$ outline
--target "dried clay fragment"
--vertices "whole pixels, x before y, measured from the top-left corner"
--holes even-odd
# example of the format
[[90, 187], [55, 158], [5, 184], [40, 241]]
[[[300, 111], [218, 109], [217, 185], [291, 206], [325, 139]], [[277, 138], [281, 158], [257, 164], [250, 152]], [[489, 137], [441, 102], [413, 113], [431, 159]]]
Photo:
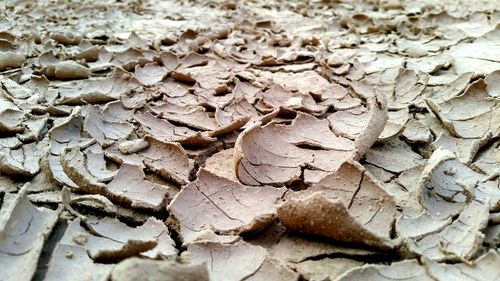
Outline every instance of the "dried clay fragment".
[[54, 78], [62, 80], [85, 79], [90, 76], [90, 70], [86, 67], [72, 60], [68, 60], [57, 63], [53, 65], [49, 65], [43, 68], [41, 71], [43, 74], [50, 78]]
[[185, 127], [176, 126], [166, 120], [158, 118], [147, 112], [145, 113], [136, 113], [134, 116], [137, 121], [141, 126], [144, 131], [149, 134], [156, 139], [162, 141], [167, 142], [171, 142], [176, 141], [182, 144], [200, 145], [204, 145], [209, 144], [217, 140], [207, 136], [199, 132], [190, 129]]
[[358, 244], [363, 244], [382, 249], [391, 249], [396, 247], [399, 242], [391, 239], [391, 234], [396, 212], [396, 206], [393, 198], [389, 195], [379, 186], [377, 181], [358, 164], [354, 162], [345, 162], [336, 172], [329, 175], [305, 191], [292, 194], [278, 208], [278, 217], [285, 227], [292, 230], [324, 236], [336, 240]]
[[22, 65], [26, 60], [26, 59], [23, 55], [13, 52], [8, 51], [6, 52], [0, 52], [0, 71], [2, 71], [6, 70], [10, 68], [17, 68], [22, 66]]
[[110, 275], [112, 281], [129, 281], [140, 280], [147, 276], [147, 280], [152, 281], [175, 281], [179, 280], [186, 281], [209, 281], [209, 276], [206, 264], [183, 264], [170, 261], [166, 261], [148, 260], [136, 258], [130, 258], [121, 262], [114, 267]]
[[35, 207], [27, 197], [28, 183], [23, 186], [17, 195], [8, 193], [4, 195], [3, 202], [0, 212], [0, 276], [2, 276], [2, 280], [20, 280], [27, 281], [31, 280], [37, 268], [38, 260], [43, 248], [44, 242], [48, 237], [52, 229], [56, 223], [61, 209], [53, 210]]
[[130, 227], [114, 219], [109, 218], [97, 219], [90, 216], [89, 221], [84, 222], [79, 218], [70, 223], [59, 243], [55, 248], [50, 261], [45, 280], [83, 280], [87, 281], [108, 280], [108, 275], [114, 266], [110, 262], [118, 262], [130, 257], [144, 255], [151, 258], [170, 258], [177, 255], [177, 251], [164, 223], [153, 218], [149, 218], [144, 224], [135, 228]]
[[300, 178], [303, 166], [314, 170], [335, 171], [342, 162], [352, 157], [355, 143], [347, 139], [337, 136], [329, 130], [327, 122], [304, 113], [298, 113], [291, 125], [284, 125], [273, 123], [263, 126], [257, 123], [248, 128], [239, 135], [234, 148], [235, 172], [240, 182], [247, 185], [261, 185], [268, 184], [277, 186], [291, 183]]
[[152, 171], [169, 180], [180, 185], [187, 184], [190, 171], [189, 160], [185, 150], [179, 144], [172, 142], [164, 142], [157, 140], [152, 137], [146, 136], [145, 140], [149, 143], [148, 148], [138, 153], [143, 156], [143, 161], [146, 167], [148, 167]]
[[366, 265], [349, 270], [336, 279], [336, 281], [346, 281], [369, 280], [385, 281], [404, 280], [434, 281], [433, 279], [427, 275], [425, 267], [421, 265], [415, 260], [404, 260], [406, 261], [396, 262], [389, 265]]
[[[286, 280], [298, 280], [298, 275], [284, 266], [277, 260], [268, 257], [265, 249], [258, 246], [254, 246], [242, 241], [230, 244], [225, 244], [210, 242], [201, 242], [189, 244], [186, 251], [181, 255], [181, 260], [190, 264], [206, 263], [208, 266], [210, 280], [219, 281], [223, 281], [263, 280], [262, 278], [273, 281]], [[226, 261], [231, 261], [230, 265]]]
[[498, 133], [498, 124], [500, 124], [500, 103], [492, 97], [488, 95], [487, 86], [483, 79], [479, 79], [468, 87], [462, 95], [453, 97], [451, 99], [438, 103], [429, 98], [426, 101], [428, 105], [452, 135], [461, 138], [483, 138], [489, 133]]
[[500, 273], [498, 269], [500, 268], [500, 257], [497, 251], [492, 249], [478, 258], [472, 263], [464, 263], [452, 264], [440, 263], [423, 257], [423, 262], [427, 272], [434, 280], [441, 281], [468, 280], [494, 281], [500, 279]]
[[[486, 191], [482, 185], [478, 185], [480, 178], [473, 171], [456, 160], [455, 156], [450, 152], [439, 148], [431, 156], [421, 175], [418, 185], [420, 201], [425, 211], [420, 219], [414, 218], [415, 222], [420, 220], [428, 221], [424, 227], [417, 231], [421, 233], [416, 236], [412, 233], [407, 241], [409, 251], [426, 257], [430, 259], [441, 261], [468, 261], [474, 258], [480, 247], [484, 238], [483, 231], [488, 222], [488, 216], [490, 207], [487, 193], [475, 195], [482, 190]], [[405, 224], [405, 218], [397, 223], [398, 232], [402, 233], [401, 224]], [[453, 221], [449, 221], [457, 215], [459, 216]], [[478, 190], [474, 190], [477, 184]]]
[[285, 192], [285, 188], [276, 188], [268, 186], [254, 187], [243, 185], [215, 175], [201, 168], [197, 180], [183, 187], [180, 193], [173, 199], [168, 208], [170, 214], [169, 223], [180, 233], [184, 243], [192, 242], [201, 231], [209, 229], [219, 234], [237, 234], [259, 230], [271, 223], [276, 216], [276, 205]]
[[169, 191], [167, 187], [149, 181], [145, 179], [145, 174], [141, 167], [128, 164], [122, 164], [113, 180], [107, 184], [106, 188], [103, 194], [104, 195], [112, 200], [134, 208], [140, 208], [158, 211], [165, 206]]

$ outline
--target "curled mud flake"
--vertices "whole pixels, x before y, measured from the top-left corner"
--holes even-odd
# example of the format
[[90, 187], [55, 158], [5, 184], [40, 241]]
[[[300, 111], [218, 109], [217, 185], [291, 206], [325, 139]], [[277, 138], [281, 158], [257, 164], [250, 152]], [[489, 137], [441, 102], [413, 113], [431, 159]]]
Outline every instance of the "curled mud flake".
[[7, 174], [12, 176], [29, 177], [33, 177], [40, 171], [40, 167], [39, 163], [40, 159], [40, 156], [37, 152], [37, 147], [35, 143], [30, 143], [28, 144], [24, 144], [21, 148], [17, 149], [4, 148], [0, 148], [0, 173]]
[[395, 262], [389, 265], [375, 265], [369, 264], [349, 270], [336, 279], [338, 281], [370, 280], [382, 280], [386, 281], [401, 280], [411, 280], [432, 281], [433, 279], [427, 275], [425, 267], [419, 264], [418, 260], [406, 260], [399, 262]]
[[289, 184], [301, 176], [301, 167], [310, 166], [320, 170], [333, 171], [344, 161], [350, 158], [353, 152], [353, 142], [343, 137], [339, 137], [329, 130], [327, 122], [307, 114], [299, 113], [290, 126], [273, 123], [263, 126], [257, 123], [248, 128], [239, 135], [235, 145], [234, 155], [236, 175], [242, 183], [252, 185], [267, 184], [278, 185]]
[[499, 166], [500, 168], [500, 141], [496, 141], [488, 148], [483, 152], [479, 154], [477, 158], [472, 165], [472, 167], [478, 169], [492, 178], [500, 176]]
[[268, 251], [271, 256], [290, 264], [297, 264], [309, 260], [314, 260], [320, 257], [341, 255], [339, 256], [368, 257], [377, 255], [377, 252], [363, 248], [356, 248], [349, 246], [345, 246], [336, 245], [327, 241], [302, 237], [297, 235], [288, 234], [277, 238], [277, 242], [268, 247]]
[[66, 149], [61, 156], [61, 162], [64, 172], [71, 181], [75, 183], [78, 187], [86, 192], [93, 194], [105, 194], [106, 185], [100, 181], [87, 170], [86, 164], [85, 157], [78, 147], [70, 148]]
[[417, 188], [417, 192], [421, 205], [433, 216], [437, 218], [443, 218], [452, 217], [459, 214], [462, 210], [472, 199], [474, 195], [474, 189], [477, 184], [483, 177], [476, 173], [466, 166], [460, 163], [452, 153], [439, 147], [431, 156], [427, 162], [418, 181]]
[[145, 180], [145, 175], [141, 167], [128, 164], [122, 164], [113, 180], [107, 184], [104, 195], [114, 201], [136, 208], [148, 209], [150, 210], [157, 211], [164, 207], [166, 199], [168, 193], [168, 189], [158, 184]]
[[145, 139], [149, 144], [148, 148], [138, 153], [144, 157], [143, 161], [146, 167], [155, 173], [159, 174], [159, 175], [180, 185], [187, 184], [190, 170], [189, 160], [185, 150], [177, 143], [168, 143], [157, 140], [151, 137], [146, 137]]
[[161, 141], [168, 142], [176, 141], [182, 144], [208, 144], [213, 142], [217, 139], [211, 138], [200, 133], [185, 127], [176, 126], [166, 120], [158, 118], [146, 112], [147, 113], [137, 113], [133, 116], [141, 126], [145, 132], [146, 132], [156, 139]]
[[341, 241], [367, 245], [383, 249], [390, 249], [395, 247], [398, 242], [391, 239], [391, 234], [396, 212], [396, 207], [394, 201], [363, 168], [358, 164], [345, 162], [336, 172], [325, 177], [305, 191], [290, 195], [288, 199], [278, 207], [278, 216], [281, 222], [288, 228], [292, 230], [319, 235]]
[[5, 134], [12, 134], [24, 132], [25, 128], [23, 125], [23, 121], [25, 120], [25, 113], [18, 108], [15, 104], [8, 100], [3, 98], [2, 91], [4, 90], [0, 89], [0, 133]]
[[78, 45], [82, 40], [82, 36], [77, 34], [73, 34], [68, 32], [51, 32], [49, 37], [61, 44], [68, 45]]
[[149, 147], [150, 143], [143, 139], [137, 139], [135, 140], [125, 141], [121, 142], [118, 146], [119, 151], [124, 154], [131, 154], [142, 151], [143, 150]]
[[500, 265], [500, 257], [497, 251], [493, 250], [489, 250], [489, 251], [476, 259], [474, 263], [461, 263], [451, 264], [439, 263], [427, 258], [423, 258], [423, 262], [427, 272], [434, 280], [442, 281], [455, 280], [477, 280], [492, 281], [497, 280], [500, 276], [498, 269]]
[[383, 131], [378, 137], [378, 141], [386, 141], [397, 137], [405, 130], [405, 126], [409, 119], [409, 112], [408, 107], [404, 109], [392, 111], [388, 111], [388, 119]]
[[404, 130], [402, 134], [402, 137], [410, 143], [413, 144], [424, 144], [429, 143], [432, 139], [432, 134], [430, 130], [421, 122], [415, 119], [410, 119], [407, 123]]
[[51, 281], [64, 280], [62, 279], [71, 280], [106, 280], [106, 279], [114, 265], [112, 264], [95, 263], [89, 256], [87, 250], [83, 247], [59, 243], [55, 248], [52, 254], [45, 277], [45, 280]]
[[472, 201], [462, 212], [454, 222], [440, 233], [440, 248], [442, 252], [446, 254], [449, 258], [464, 261], [469, 261], [473, 259], [479, 250], [484, 238], [483, 230], [488, 223], [488, 219], [489, 209], [487, 204]]
[[296, 272], [290, 269], [281, 261], [277, 259], [267, 256], [260, 268], [253, 274], [249, 277], [244, 280], [256, 281], [260, 280], [279, 281], [299, 281], [299, 274]]
[[500, 64], [498, 48], [497, 48], [500, 43], [500, 32], [497, 27], [489, 32], [484, 34], [472, 42], [462, 42], [451, 47], [445, 54], [449, 54], [453, 60], [453, 65], [457, 73], [460, 74], [467, 72], [474, 72], [481, 75], [486, 75], [492, 72], [500, 69]]
[[437, 116], [451, 134], [456, 137], [469, 139], [470, 138], [483, 138], [489, 133], [496, 133], [499, 127], [495, 124], [500, 124], [500, 105], [496, 100], [489, 96], [486, 87], [484, 80], [479, 79], [468, 87], [463, 94], [441, 102], [436, 102], [431, 99], [426, 100], [427, 104]]
[[[411, 147], [406, 144], [405, 142], [398, 139], [396, 139], [379, 146], [375, 146], [369, 149], [369, 150], [366, 154], [366, 162], [394, 173], [400, 173], [409, 170], [423, 163], [424, 159], [418, 154], [413, 151]], [[404, 161], [400, 161], [400, 159], [404, 159]]]
[[54, 125], [49, 132], [50, 140], [51, 138], [50, 151], [52, 155], [58, 155], [62, 153], [66, 147], [72, 148], [77, 146], [80, 142], [81, 138], [81, 133], [83, 126], [84, 121], [84, 117], [81, 115], [81, 111], [80, 107], [75, 107], [72, 111], [70, 116], [65, 118], [59, 123]]
[[125, 139], [131, 134], [135, 127], [132, 124], [123, 122], [115, 121], [110, 122], [105, 120], [104, 116], [98, 107], [90, 105], [86, 109], [86, 116], [83, 127], [84, 131], [94, 138], [100, 145], [105, 145], [109, 142], [118, 141], [116, 140]]
[[12, 68], [18, 68], [22, 66], [26, 61], [26, 57], [18, 53], [10, 51], [0, 51], [0, 71], [3, 71]]
[[0, 84], [3, 89], [5, 89], [7, 94], [13, 98], [18, 99], [26, 99], [34, 95], [34, 92], [28, 88], [25, 87], [20, 85], [14, 81], [8, 78], [4, 78], [0, 76]]
[[90, 76], [90, 70], [86, 67], [72, 60], [63, 61], [56, 64], [45, 67], [41, 70], [42, 74], [43, 74], [49, 78], [54, 78], [62, 80], [66, 80], [85, 79]]
[[90, 79], [79, 81], [66, 82], [69, 83], [67, 87], [59, 88], [58, 91], [60, 96], [56, 101], [57, 104], [67, 104], [76, 105], [74, 104], [82, 105], [86, 102], [92, 104], [113, 101], [120, 99], [121, 96], [134, 91], [141, 87], [139, 82], [129, 73], [120, 68], [116, 68], [110, 76], [103, 79]]
[[363, 263], [355, 260], [344, 258], [324, 258], [317, 260], [308, 260], [295, 264], [291, 264], [290, 267], [303, 276], [307, 280], [313, 281], [328, 280], [337, 280], [338, 277], [345, 272], [353, 268], [362, 266]]
[[168, 72], [170, 72], [178, 67], [180, 63], [179, 62], [178, 56], [171, 52], [167, 51], [165, 52], [161, 52], [160, 55], [160, 60], [163, 65], [163, 66], [167, 68]]
[[[244, 242], [239, 242], [232, 244], [223, 244], [211, 242], [201, 242], [189, 244], [186, 251], [182, 253], [181, 260], [185, 263], [193, 264], [206, 263], [208, 266], [210, 280], [216, 280], [239, 281], [246, 280], [259, 271], [262, 267], [266, 259], [266, 250], [258, 246], [253, 246]], [[228, 266], [227, 262], [229, 259], [233, 262], [231, 266]]]
[[145, 86], [151, 86], [163, 80], [167, 74], [167, 69], [155, 63], [148, 63], [142, 67], [140, 66], [136, 66], [135, 69], [135, 76], [140, 83]]
[[431, 145], [432, 147], [436, 149], [440, 147], [449, 151], [453, 152], [461, 162], [469, 166], [476, 156], [476, 155], [483, 146], [488, 143], [492, 136], [491, 134], [486, 134], [483, 138], [479, 139], [469, 139], [457, 138], [441, 133], [437, 138]]
[[169, 205], [168, 210], [170, 214], [169, 223], [179, 231], [184, 243], [188, 243], [196, 238], [199, 232], [208, 229], [220, 234], [237, 234], [256, 231], [271, 223], [276, 215], [276, 204], [284, 193], [286, 189], [267, 186], [257, 187], [245, 186], [217, 176], [203, 169], [199, 171], [197, 180], [185, 186]]
[[218, 127], [214, 118], [211, 117], [204, 107], [198, 106], [195, 107], [191, 106], [185, 106], [183, 107], [174, 105], [174, 104], [163, 103], [158, 105], [153, 105], [150, 110], [154, 113], [169, 121], [184, 125], [191, 128], [202, 130], [214, 130]]
[[23, 186], [17, 195], [8, 193], [4, 195], [2, 207], [0, 210], [0, 261], [2, 265], [0, 269], [0, 274], [4, 280], [31, 280], [37, 268], [38, 260], [43, 248], [44, 243], [58, 219], [61, 208], [54, 210], [40, 207], [40, 208], [35, 207], [30, 201], [27, 196], [28, 183]]
[[102, 152], [97, 153], [90, 151], [85, 152], [86, 160], [86, 168], [92, 176], [93, 176], [101, 182], [107, 182], [111, 181], [116, 174], [116, 171], [111, 171], [106, 167], [107, 163]]
[[263, 92], [261, 101], [262, 105], [261, 107], [267, 112], [269, 112], [278, 107], [282, 107], [290, 110], [294, 110], [301, 111], [313, 114], [321, 115], [325, 113], [328, 107], [319, 105], [316, 102], [308, 93], [304, 94], [296, 92], [296, 93], [290, 91], [275, 83], [268, 91]]
[[205, 162], [204, 169], [219, 177], [226, 178], [233, 181], [238, 182], [234, 169], [233, 160], [234, 149], [227, 149], [216, 153], [208, 158]]
[[171, 261], [165, 261], [149, 260], [137, 258], [129, 258], [117, 264], [113, 269], [110, 275], [111, 281], [131, 281], [141, 279], [147, 275], [149, 281], [173, 281], [177, 280], [190, 281], [209, 281], [209, 274], [207, 268], [207, 264], [202, 263], [198, 264], [183, 264]]
[[168, 230], [164, 222], [150, 216], [144, 224], [136, 227], [130, 227], [123, 223], [115, 219], [107, 218], [99, 219], [93, 218], [86, 223], [91, 226], [92, 231], [98, 236], [107, 238], [116, 242], [125, 243], [130, 240], [141, 241], [153, 241], [154, 243], [147, 242], [150, 246], [154, 244], [154, 246], [145, 251], [140, 251], [142, 256], [144, 256], [155, 259], [160, 258], [171, 258], [177, 255], [177, 250]]
[[487, 88], [489, 96], [497, 98], [500, 98], [500, 74], [500, 70], [497, 70], [487, 75], [485, 79], [485, 83], [487, 84]]

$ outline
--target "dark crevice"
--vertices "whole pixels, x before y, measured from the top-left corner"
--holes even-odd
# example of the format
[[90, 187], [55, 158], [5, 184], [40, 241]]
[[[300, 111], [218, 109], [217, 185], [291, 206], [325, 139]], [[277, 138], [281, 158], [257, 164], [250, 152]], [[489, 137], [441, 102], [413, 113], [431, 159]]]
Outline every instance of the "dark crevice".
[[40, 257], [38, 260], [36, 271], [32, 281], [39, 281], [44, 280], [52, 254], [55, 248], [58, 243], [62, 238], [68, 226], [68, 225], [65, 219], [59, 219], [55, 226], [53, 230], [44, 244], [42, 250]]

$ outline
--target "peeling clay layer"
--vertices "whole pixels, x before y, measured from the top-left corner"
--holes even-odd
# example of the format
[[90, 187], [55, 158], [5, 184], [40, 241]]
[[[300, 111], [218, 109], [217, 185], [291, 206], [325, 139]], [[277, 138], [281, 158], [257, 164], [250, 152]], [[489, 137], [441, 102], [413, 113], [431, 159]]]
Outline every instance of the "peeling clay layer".
[[85, 1], [0, 1], [0, 249], [0, 280], [138, 280], [146, 274], [150, 280], [274, 281], [303, 280], [500, 280], [499, 234], [500, 230], [500, 3], [496, 1], [375, 0], [371, 1], [263, 1], [203, 0]]

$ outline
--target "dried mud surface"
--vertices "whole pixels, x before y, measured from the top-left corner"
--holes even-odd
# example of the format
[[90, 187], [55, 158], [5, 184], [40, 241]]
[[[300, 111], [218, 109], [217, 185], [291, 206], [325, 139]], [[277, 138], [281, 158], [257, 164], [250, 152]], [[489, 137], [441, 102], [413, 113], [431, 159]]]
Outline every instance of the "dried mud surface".
[[216, 281], [271, 280], [500, 280], [500, 2], [494, 1], [381, 0], [295, 1], [36, 1], [0, 1], [0, 280], [138, 280], [147, 275], [149, 280], [209, 280]]

